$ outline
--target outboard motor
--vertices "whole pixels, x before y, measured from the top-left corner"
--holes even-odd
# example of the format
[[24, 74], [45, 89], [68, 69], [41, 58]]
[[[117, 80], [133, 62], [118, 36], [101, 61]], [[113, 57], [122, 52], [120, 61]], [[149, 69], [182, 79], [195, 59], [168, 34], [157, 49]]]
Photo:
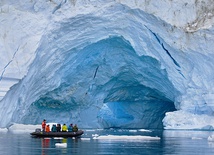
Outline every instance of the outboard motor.
[[41, 129], [40, 128], [36, 128], [35, 131], [36, 133], [40, 133], [41, 131]]

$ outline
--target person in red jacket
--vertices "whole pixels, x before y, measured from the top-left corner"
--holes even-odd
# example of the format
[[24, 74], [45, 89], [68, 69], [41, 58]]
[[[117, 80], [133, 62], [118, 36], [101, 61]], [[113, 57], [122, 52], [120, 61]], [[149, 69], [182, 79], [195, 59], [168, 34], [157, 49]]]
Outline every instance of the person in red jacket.
[[45, 131], [46, 125], [46, 120], [44, 119], [42, 123], [42, 131]]

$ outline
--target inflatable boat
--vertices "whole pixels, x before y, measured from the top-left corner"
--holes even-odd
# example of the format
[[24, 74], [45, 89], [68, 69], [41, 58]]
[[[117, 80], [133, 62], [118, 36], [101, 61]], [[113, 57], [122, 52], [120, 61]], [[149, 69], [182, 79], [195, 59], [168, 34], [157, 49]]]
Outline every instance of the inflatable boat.
[[77, 137], [81, 136], [84, 132], [81, 130], [76, 131], [78, 132], [44, 132], [40, 130], [36, 129], [35, 132], [29, 133], [33, 136], [31, 137]]

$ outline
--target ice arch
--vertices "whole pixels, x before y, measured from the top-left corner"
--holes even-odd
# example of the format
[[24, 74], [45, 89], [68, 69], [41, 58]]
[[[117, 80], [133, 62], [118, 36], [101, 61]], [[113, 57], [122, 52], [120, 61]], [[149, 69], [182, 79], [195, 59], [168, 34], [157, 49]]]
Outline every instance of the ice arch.
[[[54, 21], [47, 27], [46, 32], [42, 37], [36, 50], [36, 56], [29, 68], [27, 75], [7, 93], [0, 108], [1, 118], [0, 126], [5, 126], [12, 122], [36, 124], [45, 118], [50, 122], [78, 123], [82, 127], [103, 127], [108, 128], [112, 127], [135, 128], [162, 128], [162, 120], [166, 112], [175, 110], [174, 101], [177, 109], [178, 103], [176, 99], [183, 87], [176, 87], [180, 78], [173, 78], [182, 76], [179, 65], [176, 61], [178, 58], [174, 55], [177, 51], [169, 45], [156, 33], [157, 31], [154, 25], [164, 26], [161, 21], [150, 15], [138, 10], [132, 10], [133, 15], [137, 18], [126, 18], [130, 16], [129, 8], [120, 5], [116, 5], [117, 11], [112, 14], [112, 7], [110, 7], [101, 15], [77, 15], [74, 17], [58, 21]], [[114, 21], [116, 16], [118, 22]], [[9, 96], [13, 96], [12, 101]]]
[[[52, 63], [44, 55], [41, 61], [46, 61], [50, 63], [46, 69], [40, 71], [40, 73], [33, 80], [38, 82], [34, 83], [35, 90], [40, 81], [45, 76], [50, 89], [45, 92], [40, 91], [39, 97], [31, 104], [21, 120], [26, 123], [39, 123], [44, 117], [50, 121], [64, 122], [68, 123], [72, 120], [86, 127], [103, 127], [108, 128], [112, 127], [135, 128], [162, 128], [162, 120], [166, 111], [175, 111], [174, 101], [177, 91], [168, 79], [166, 70], [160, 68], [160, 63], [152, 57], [144, 56], [138, 56], [135, 52], [130, 43], [121, 36], [113, 36], [89, 45], [78, 51], [67, 52], [64, 56], [64, 60], [60, 60], [60, 64]], [[51, 83], [55, 83], [55, 88], [51, 89]]]

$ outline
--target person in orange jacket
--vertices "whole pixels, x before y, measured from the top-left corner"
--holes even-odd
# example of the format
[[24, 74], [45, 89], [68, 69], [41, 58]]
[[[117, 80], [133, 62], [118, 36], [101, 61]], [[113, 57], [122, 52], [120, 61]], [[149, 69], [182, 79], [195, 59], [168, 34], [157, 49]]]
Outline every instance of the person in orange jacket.
[[51, 126], [47, 125], [45, 130], [46, 132], [50, 132], [50, 127]]

